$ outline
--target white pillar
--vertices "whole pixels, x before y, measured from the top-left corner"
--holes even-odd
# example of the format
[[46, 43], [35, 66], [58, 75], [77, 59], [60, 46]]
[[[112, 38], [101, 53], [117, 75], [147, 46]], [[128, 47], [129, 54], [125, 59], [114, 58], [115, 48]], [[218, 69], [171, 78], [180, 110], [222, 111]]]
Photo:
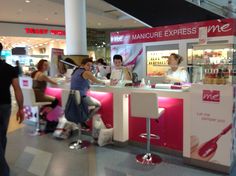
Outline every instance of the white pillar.
[[64, 0], [65, 2], [65, 16], [66, 36], [66, 41], [67, 55], [87, 55], [87, 42], [86, 23], [86, 0]]

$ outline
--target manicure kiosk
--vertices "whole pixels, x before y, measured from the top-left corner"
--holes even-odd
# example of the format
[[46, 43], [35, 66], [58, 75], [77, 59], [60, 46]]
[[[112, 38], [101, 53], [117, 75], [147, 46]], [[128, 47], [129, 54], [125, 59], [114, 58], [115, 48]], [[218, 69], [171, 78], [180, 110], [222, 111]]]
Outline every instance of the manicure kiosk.
[[[160, 139], [151, 141], [152, 147], [158, 151], [164, 152], [174, 155], [182, 156], [185, 163], [211, 169], [222, 172], [228, 173], [231, 165], [232, 139], [232, 132], [235, 128], [233, 116], [233, 87], [235, 70], [234, 63], [235, 22], [233, 19], [223, 19], [210, 21], [136, 30], [115, 32], [111, 33], [111, 58], [116, 54], [122, 54], [124, 61], [124, 65], [133, 69], [138, 74], [140, 79], [150, 80], [152, 86], [133, 87], [127, 86], [92, 86], [89, 95], [101, 101], [102, 107], [99, 112], [106, 124], [112, 124], [114, 131], [114, 138], [115, 144], [124, 144], [128, 143], [140, 146], [145, 146], [146, 140], [139, 137], [139, 134], [145, 131], [146, 127], [145, 119], [139, 118], [131, 118], [130, 111], [129, 94], [133, 92], [155, 92], [158, 96], [158, 106], [165, 109], [164, 114], [156, 121], [151, 119], [151, 133], [159, 135]], [[167, 58], [170, 53], [178, 53], [186, 59], [181, 66], [188, 70], [192, 84], [177, 86], [168, 86], [164, 87], [159, 84], [163, 78], [163, 73], [168, 69]], [[64, 84], [57, 88], [48, 88], [46, 93], [60, 98], [61, 88], [68, 89], [70, 84]]]

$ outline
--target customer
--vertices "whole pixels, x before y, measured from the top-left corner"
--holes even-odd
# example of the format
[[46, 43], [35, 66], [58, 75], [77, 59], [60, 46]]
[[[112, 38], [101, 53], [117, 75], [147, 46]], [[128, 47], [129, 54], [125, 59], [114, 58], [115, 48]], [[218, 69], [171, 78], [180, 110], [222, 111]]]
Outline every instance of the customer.
[[96, 75], [97, 77], [106, 78], [108, 79], [110, 72], [111, 74], [110, 66], [107, 66], [107, 64], [104, 60], [103, 58], [99, 58], [96, 62], [96, 68], [97, 72]]
[[[95, 108], [90, 111], [88, 117], [88, 119], [92, 117], [100, 109], [101, 105], [99, 101], [92, 97], [86, 95], [90, 87], [90, 80], [92, 83], [103, 84], [104, 84], [104, 82], [97, 79], [93, 75], [91, 71], [91, 66], [92, 68], [93, 63], [92, 59], [88, 58], [86, 58], [82, 60], [81, 65], [80, 67], [76, 69], [72, 75], [71, 80], [71, 90], [78, 90], [80, 91], [80, 95], [88, 106], [95, 106]], [[82, 127], [87, 128], [89, 128], [86, 123], [81, 123]]]
[[[10, 87], [12, 84], [15, 93], [15, 97], [17, 101], [18, 106], [17, 117], [17, 121], [22, 122], [24, 118], [23, 107], [23, 97], [22, 92], [20, 88], [18, 78], [18, 74], [15, 69], [15, 68], [11, 66], [6, 63], [0, 58], [0, 175], [3, 176], [9, 176], [10, 174], [9, 167], [6, 161], [5, 156], [5, 152], [7, 140], [6, 135], [9, 122], [9, 120], [11, 112], [11, 100]], [[3, 48], [2, 44], [0, 42], [0, 55]]]
[[171, 68], [167, 71], [166, 75], [165, 82], [169, 83], [173, 83], [180, 82], [178, 83], [184, 82], [188, 82], [189, 80], [187, 71], [183, 68], [179, 67], [179, 65], [183, 60], [183, 59], [180, 55], [173, 53], [169, 56], [168, 60], [168, 64], [170, 67]]
[[19, 76], [22, 76], [23, 73], [22, 68], [18, 60], [16, 62], [16, 66], [15, 67]]
[[121, 55], [114, 55], [113, 58], [113, 62], [115, 67], [114, 68], [112, 71], [111, 76], [111, 85], [115, 85], [121, 80], [132, 80], [131, 72], [127, 68], [123, 66], [123, 59]]
[[51, 79], [47, 76], [45, 74], [46, 70], [47, 72], [49, 67], [47, 60], [42, 59], [38, 62], [37, 66], [37, 70], [32, 73], [31, 76], [33, 80], [33, 87], [35, 95], [36, 101], [39, 102], [52, 102], [51, 105], [47, 106], [44, 106], [48, 108], [43, 108], [42, 114], [43, 112], [45, 116], [49, 111], [50, 111], [57, 106], [59, 102], [57, 98], [51, 96], [45, 95], [45, 90], [47, 86], [47, 83], [51, 83], [52, 84], [57, 85], [57, 82]]

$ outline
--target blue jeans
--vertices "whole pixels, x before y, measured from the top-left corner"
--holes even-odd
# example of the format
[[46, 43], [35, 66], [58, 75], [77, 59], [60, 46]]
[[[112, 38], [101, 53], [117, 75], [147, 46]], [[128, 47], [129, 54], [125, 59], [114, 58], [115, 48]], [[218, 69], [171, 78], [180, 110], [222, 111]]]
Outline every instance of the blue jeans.
[[7, 135], [7, 130], [9, 122], [11, 111], [11, 105], [9, 104], [5, 104], [7, 105], [0, 105], [0, 176], [9, 176], [9, 167], [7, 163], [5, 157], [5, 153], [7, 140], [6, 133]]

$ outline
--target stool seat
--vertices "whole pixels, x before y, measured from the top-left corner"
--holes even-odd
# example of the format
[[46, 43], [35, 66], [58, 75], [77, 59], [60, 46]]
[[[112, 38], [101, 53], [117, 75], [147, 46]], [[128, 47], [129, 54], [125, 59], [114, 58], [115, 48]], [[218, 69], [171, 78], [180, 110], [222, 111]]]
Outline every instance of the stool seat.
[[31, 88], [22, 88], [22, 92], [24, 99], [24, 106], [35, 106], [37, 107], [36, 120], [36, 126], [33, 133], [30, 133], [31, 136], [36, 136], [41, 135], [40, 128], [40, 122], [39, 111], [42, 106], [49, 105], [52, 103], [50, 102], [36, 102], [35, 94], [33, 89]]
[[146, 118], [146, 133], [142, 133], [140, 136], [143, 138], [147, 138], [147, 150], [145, 154], [141, 154], [136, 156], [136, 161], [139, 163], [143, 164], [152, 165], [158, 164], [163, 160], [157, 155], [155, 155], [150, 152], [150, 140], [153, 139], [157, 139], [161, 138], [157, 135], [153, 134], [150, 133], [150, 119], [154, 119], [156, 120], [165, 112], [165, 108], [159, 108], [158, 105], [158, 97], [156, 93], [143, 93], [139, 92], [137, 93], [131, 93], [130, 97], [131, 107], [131, 113], [132, 117], [139, 118]]

